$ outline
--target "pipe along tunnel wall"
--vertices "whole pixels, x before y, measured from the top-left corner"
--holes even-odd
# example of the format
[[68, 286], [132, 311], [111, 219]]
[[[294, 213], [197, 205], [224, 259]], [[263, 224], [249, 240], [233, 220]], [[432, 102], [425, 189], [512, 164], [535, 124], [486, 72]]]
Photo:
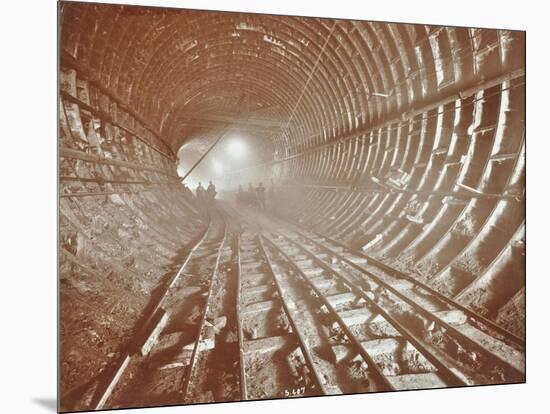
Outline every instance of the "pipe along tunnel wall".
[[234, 124], [274, 146], [270, 161], [249, 165], [234, 174], [241, 177], [266, 177], [275, 184], [268, 200], [270, 213], [330, 237], [400, 270], [520, 337], [524, 335], [525, 170], [524, 33], [514, 31], [211, 12], [62, 2], [60, 8], [61, 35], [60, 98], [60, 203], [61, 395], [65, 409], [87, 408], [102, 372], [120, 356], [122, 344], [131, 343], [139, 326], [209, 224], [205, 209], [185, 194], [176, 170], [178, 149], [185, 143], [207, 146]]

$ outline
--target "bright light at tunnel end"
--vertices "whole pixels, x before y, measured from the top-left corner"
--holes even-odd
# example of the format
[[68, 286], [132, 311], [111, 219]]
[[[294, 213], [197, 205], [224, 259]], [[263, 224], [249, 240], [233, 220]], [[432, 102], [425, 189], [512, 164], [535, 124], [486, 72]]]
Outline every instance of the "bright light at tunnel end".
[[230, 155], [236, 158], [241, 158], [245, 156], [247, 154], [248, 150], [247, 145], [240, 138], [236, 137], [234, 137], [228, 142], [227, 147], [228, 151]]

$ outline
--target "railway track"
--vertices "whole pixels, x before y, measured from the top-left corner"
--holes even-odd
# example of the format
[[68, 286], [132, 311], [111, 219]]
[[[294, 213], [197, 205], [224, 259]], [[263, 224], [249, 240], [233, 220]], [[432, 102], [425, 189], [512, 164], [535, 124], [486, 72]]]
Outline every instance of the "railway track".
[[[302, 351], [308, 371], [314, 374], [322, 394], [335, 394], [361, 392], [384, 391], [410, 388], [403, 384], [414, 384], [416, 388], [464, 385], [459, 378], [433, 356], [428, 357], [439, 364], [439, 376], [432, 372], [437, 370], [411, 343], [390, 338], [369, 341], [357, 332], [357, 321], [366, 321], [361, 310], [350, 309], [354, 304], [364, 306], [365, 299], [346, 292], [338, 291], [337, 285], [322, 276], [323, 269], [311, 267], [311, 259], [297, 248], [286, 241], [274, 241], [284, 237], [278, 234], [273, 237], [264, 235], [248, 236], [256, 242], [249, 244], [248, 250], [257, 253], [249, 259], [252, 266], [260, 266], [263, 256], [273, 277], [277, 296], [292, 322], [292, 330], [299, 337]], [[248, 288], [252, 295], [264, 294], [255, 298], [266, 310], [277, 307], [270, 301], [265, 299], [272, 296], [275, 289], [267, 287], [265, 273], [259, 272], [253, 286]], [[396, 328], [406, 334], [407, 330], [385, 314], [373, 321], [371, 328], [375, 330], [385, 329], [397, 333]], [[405, 355], [398, 366], [386, 355], [388, 350]], [[242, 375], [248, 382], [258, 386], [257, 379], [245, 369]], [[241, 347], [244, 361], [247, 354], [246, 342]], [[281, 386], [271, 384], [270, 389], [281, 391]], [[303, 395], [308, 387], [300, 387], [298, 395]], [[268, 397], [290, 396], [286, 389], [283, 395], [268, 395]], [[249, 396], [248, 388], [245, 384], [243, 394]], [[265, 341], [273, 342], [273, 337], [268, 337]], [[253, 398], [267, 398], [262, 394]], [[249, 366], [245, 360], [241, 366]], [[402, 375], [396, 375], [396, 368]], [[258, 326], [266, 326], [260, 322]], [[270, 369], [276, 371], [277, 367]]]
[[240, 378], [234, 368], [239, 362], [239, 342], [233, 333], [237, 330], [235, 304], [232, 299], [235, 295], [236, 288], [233, 284], [237, 271], [233, 271], [236, 243], [232, 242], [235, 238], [231, 236], [232, 232], [226, 224], [224, 238], [220, 246], [206, 300], [206, 304], [199, 325], [197, 341], [190, 358], [183, 383], [182, 391], [185, 403], [211, 402], [222, 401], [233, 401], [238, 399]]
[[362, 269], [373, 273], [377, 275], [386, 275], [398, 280], [402, 279], [412, 283], [420, 289], [424, 291], [429, 295], [442, 302], [448, 307], [461, 312], [467, 316], [469, 322], [475, 325], [475, 327], [492, 336], [525, 354], [525, 340], [508, 331], [489, 319], [477, 313], [466, 307], [449, 297], [436, 290], [427, 284], [385, 264], [377, 260], [372, 257], [350, 248], [339, 242], [322, 234], [297, 230], [297, 232], [315, 242], [322, 247], [331, 249], [335, 252], [342, 251], [340, 255], [342, 260], [350, 265], [357, 267], [357, 263], [363, 262]]
[[[436, 374], [441, 383], [432, 374], [421, 376], [434, 386], [451, 386], [522, 382], [525, 377], [524, 352], [511, 336], [501, 339], [487, 333], [493, 329], [492, 325], [479, 329], [482, 320], [454, 305], [451, 301], [445, 301], [408, 279], [388, 274], [361, 255], [353, 254], [340, 245], [331, 244], [324, 238], [307, 236], [302, 232], [280, 236], [272, 242], [282, 248], [287, 244], [296, 248], [298, 254], [305, 255], [309, 261], [299, 263], [300, 270], [312, 272], [317, 271], [322, 272], [324, 284], [327, 279], [339, 286], [336, 292], [332, 291], [330, 295], [347, 294], [348, 300], [356, 302], [361, 297], [367, 304], [354, 309], [358, 322], [365, 318], [364, 326], [371, 317], [375, 319], [382, 315], [399, 333], [388, 331], [383, 339], [389, 347], [391, 338], [402, 337], [407, 341], [406, 346], [413, 345], [436, 369]], [[417, 389], [423, 380], [417, 375], [405, 379]], [[398, 387], [407, 388], [406, 384], [397, 383]]]
[[356, 367], [362, 374], [369, 387], [362, 391], [387, 391], [413, 388], [429, 388], [449, 386], [464, 385], [463, 381], [449, 369], [436, 353], [422, 346], [405, 325], [400, 323], [366, 295], [360, 294], [355, 287], [340, 274], [328, 272], [326, 267], [321, 266], [324, 256], [318, 257], [310, 254], [282, 236], [278, 235], [268, 239], [271, 245], [304, 282], [308, 285], [312, 296], [318, 300], [331, 336], [331, 348], [335, 362], [349, 369]]
[[179, 271], [168, 283], [127, 353], [96, 391], [92, 408], [177, 404], [372, 392], [412, 389], [523, 382], [525, 378], [525, 348], [522, 340], [422, 283], [332, 239], [288, 224], [283, 225], [258, 216], [244, 218], [242, 214], [228, 209], [212, 210], [208, 228], [190, 251]]
[[356, 268], [361, 267], [361, 271], [366, 271], [374, 273], [376, 275], [389, 276], [398, 281], [405, 280], [422, 290], [427, 294], [437, 300], [442, 302], [449, 307], [465, 314], [469, 323], [473, 324], [476, 328], [521, 352], [525, 354], [525, 340], [508, 331], [491, 320], [467, 307], [462, 305], [452, 298], [436, 290], [431, 286], [422, 281], [392, 267], [358, 250], [352, 248], [324, 234], [304, 229], [293, 223], [290, 223], [280, 218], [271, 216], [270, 219], [273, 219], [280, 223], [286, 228], [317, 245], [323, 249], [329, 251], [345, 263]]
[[327, 394], [328, 385], [316, 367], [310, 349], [310, 345], [299, 320], [302, 316], [297, 314], [295, 304], [284, 286], [285, 280], [271, 260], [259, 235], [244, 231], [239, 240], [239, 280], [237, 313], [238, 317], [241, 383], [241, 396], [243, 400]]
[[156, 295], [148, 311], [148, 316], [115, 366], [106, 371], [95, 392], [90, 405], [92, 409], [180, 404], [187, 402], [186, 397], [201, 365], [203, 352], [212, 348], [215, 332], [213, 326], [208, 320], [213, 288], [219, 276], [220, 259], [226, 254], [227, 226], [224, 216], [218, 209], [214, 208], [209, 211], [210, 218], [208, 227], [200, 239], [193, 245], [179, 270]]
[[[488, 384], [524, 382], [525, 376], [524, 342], [495, 324], [417, 281], [321, 235], [285, 226], [277, 226], [267, 224], [268, 232], [263, 235], [272, 262], [280, 268], [285, 268], [302, 281], [301, 298], [313, 297], [319, 304], [324, 322], [329, 322], [329, 334], [333, 356], [332, 373], [343, 365], [361, 367], [366, 385], [357, 392]], [[314, 369], [318, 369], [325, 380], [333, 378], [331, 393], [349, 392], [350, 378], [331, 375], [314, 361]], [[301, 300], [295, 297], [292, 301], [294, 305]], [[310, 337], [308, 343], [316, 342]], [[301, 308], [300, 321], [304, 313]], [[314, 360], [317, 352], [312, 352]], [[317, 331], [318, 338], [323, 336]]]

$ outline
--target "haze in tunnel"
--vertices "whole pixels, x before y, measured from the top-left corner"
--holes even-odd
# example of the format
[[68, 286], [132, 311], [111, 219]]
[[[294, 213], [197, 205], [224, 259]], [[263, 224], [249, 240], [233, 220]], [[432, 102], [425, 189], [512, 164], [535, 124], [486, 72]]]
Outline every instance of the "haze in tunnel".
[[222, 134], [219, 142], [203, 141], [196, 139], [182, 145], [178, 152], [178, 162], [177, 171], [179, 176], [183, 178], [188, 173], [190, 174], [181, 181], [194, 190], [200, 181], [204, 184], [212, 180], [221, 191], [220, 195], [235, 192], [239, 185], [246, 185], [250, 182], [269, 181], [269, 172], [260, 173], [255, 167], [261, 165], [266, 165], [273, 160], [273, 147], [270, 141], [264, 137], [249, 134], [243, 129], [238, 130], [228, 129], [228, 131]]
[[[525, 285], [525, 33], [510, 30], [439, 26], [60, 2], [60, 227], [61, 407], [74, 410], [264, 398], [524, 381]], [[303, 344], [289, 355], [290, 373], [257, 372], [255, 378], [269, 378], [244, 387], [235, 366], [259, 367], [257, 362], [242, 363], [255, 339], [260, 354], [267, 348], [285, 349], [285, 335], [298, 335], [304, 319], [317, 327], [329, 313], [340, 328], [323, 327], [317, 337], [325, 359]], [[274, 278], [245, 296], [259, 297], [254, 313], [272, 315], [262, 322], [240, 315], [247, 277], [255, 276], [261, 264], [263, 277]], [[380, 320], [364, 316], [367, 303], [406, 340], [404, 346], [387, 326], [369, 327], [370, 336], [358, 337], [345, 322]], [[190, 187], [215, 181], [219, 202], [199, 200], [182, 186], [182, 177], [212, 148], [183, 183]], [[407, 362], [379, 350], [404, 348]], [[290, 305], [303, 300], [306, 305], [296, 322]], [[384, 314], [385, 301], [394, 294], [402, 299]], [[200, 376], [201, 364], [220, 369], [209, 375]], [[327, 369], [327, 383], [316, 373], [315, 366]], [[345, 346], [352, 346], [359, 360], [346, 356]], [[310, 281], [329, 272], [334, 279]], [[222, 378], [226, 388], [211, 383], [213, 378]], [[438, 352], [449, 353], [443, 364]], [[247, 191], [237, 198], [239, 184]]]

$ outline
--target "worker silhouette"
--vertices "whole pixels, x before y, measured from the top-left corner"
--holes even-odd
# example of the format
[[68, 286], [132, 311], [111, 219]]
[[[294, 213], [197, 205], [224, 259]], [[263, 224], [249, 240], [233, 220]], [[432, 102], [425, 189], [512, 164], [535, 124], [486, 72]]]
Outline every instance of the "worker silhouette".
[[196, 196], [199, 202], [204, 202], [205, 200], [206, 191], [202, 185], [200, 181], [195, 191], [196, 192]]
[[266, 209], [266, 188], [264, 187], [262, 182], [261, 181], [256, 189], [256, 196], [258, 203], [259, 207], [264, 210]]
[[209, 183], [208, 187], [206, 191], [206, 197], [209, 202], [214, 202], [217, 192], [216, 193], [216, 188], [212, 181], [209, 181]]

